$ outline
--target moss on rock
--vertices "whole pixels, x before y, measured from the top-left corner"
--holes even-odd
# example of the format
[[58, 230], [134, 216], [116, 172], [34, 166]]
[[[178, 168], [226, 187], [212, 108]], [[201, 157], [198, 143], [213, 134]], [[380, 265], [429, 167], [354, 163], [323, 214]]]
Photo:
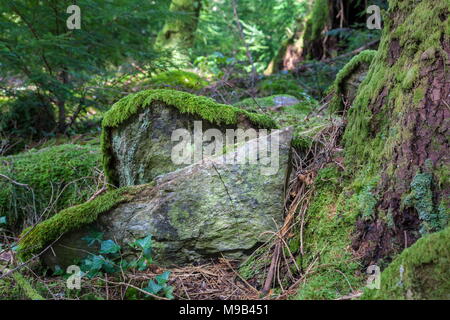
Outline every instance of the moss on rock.
[[38, 150], [33, 150], [12, 156], [0, 157], [0, 173], [9, 178], [28, 187], [19, 186], [4, 177], [0, 177], [0, 216], [7, 216], [9, 226], [19, 228], [24, 223], [30, 225], [46, 208], [50, 208], [42, 218], [46, 218], [64, 208], [86, 201], [95, 191], [92, 186], [98, 178], [101, 167], [101, 156], [97, 146], [85, 146], [66, 144]]
[[33, 227], [29, 227], [22, 232], [18, 245], [18, 254], [21, 259], [25, 261], [44, 250], [51, 242], [56, 240], [61, 236], [66, 233], [80, 228], [91, 223], [95, 222], [99, 215], [112, 209], [119, 204], [132, 199], [133, 195], [139, 191], [142, 187], [125, 187], [111, 191], [88, 202], [62, 210], [57, 214]]
[[196, 74], [191, 72], [180, 70], [171, 70], [156, 75], [144, 84], [152, 86], [168, 88], [181, 89], [199, 90], [203, 88], [208, 85], [208, 82]]
[[102, 147], [104, 170], [109, 182], [115, 185], [118, 185], [118, 179], [112, 169], [113, 161], [111, 147], [111, 130], [120, 126], [133, 116], [146, 109], [151, 107], [156, 103], [161, 103], [174, 108], [182, 114], [189, 114], [196, 118], [204, 120], [216, 125], [235, 125], [247, 121], [257, 128], [278, 128], [276, 122], [268, 116], [251, 112], [235, 107], [218, 103], [209, 98], [198, 96], [184, 92], [164, 89], [147, 90], [127, 96], [118, 102], [105, 114], [102, 125], [103, 126], [102, 137]]
[[450, 299], [450, 250], [449, 246], [450, 240], [450, 228], [447, 228], [442, 231], [425, 236], [417, 241], [414, 245], [406, 249], [397, 257], [393, 261], [381, 274], [381, 287], [379, 290], [373, 289], [366, 289], [361, 299], [394, 300], [415, 299], [419, 300], [424, 299], [442, 299], [446, 300]]

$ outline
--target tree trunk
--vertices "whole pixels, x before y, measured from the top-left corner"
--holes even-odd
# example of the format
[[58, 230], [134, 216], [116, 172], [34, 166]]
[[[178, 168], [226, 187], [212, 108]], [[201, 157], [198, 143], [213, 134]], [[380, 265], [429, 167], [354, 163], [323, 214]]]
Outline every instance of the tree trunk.
[[449, 150], [450, 124], [450, 84], [448, 76], [450, 49], [448, 24], [449, 6], [446, 1], [426, 0], [418, 2], [414, 0], [389, 0], [390, 5], [379, 49], [371, 65], [367, 76], [358, 91], [357, 96], [348, 110], [347, 125], [343, 137], [343, 143], [346, 155], [346, 167], [356, 175], [365, 175], [378, 181], [377, 186], [371, 191], [376, 202], [375, 214], [369, 218], [361, 218], [357, 225], [357, 234], [353, 243], [353, 249], [369, 263], [394, 254], [411, 245], [422, 235], [440, 230], [447, 225], [450, 214], [450, 184], [449, 180], [450, 164]]
[[[65, 105], [66, 103], [65, 99], [61, 97], [58, 97], [57, 105], [58, 109], [58, 133], [64, 133], [66, 129], [66, 109]], [[68, 83], [68, 73], [65, 71], [61, 71], [60, 76], [60, 80], [63, 84], [64, 85]]]
[[165, 50], [172, 50], [174, 60], [178, 62], [188, 62], [189, 50], [194, 45], [195, 32], [197, 28], [198, 20], [201, 8], [201, 0], [172, 0], [170, 7], [170, 11], [173, 13], [182, 13], [186, 15], [175, 19], [170, 17], [166, 22], [163, 28], [158, 35], [156, 42], [156, 47]]

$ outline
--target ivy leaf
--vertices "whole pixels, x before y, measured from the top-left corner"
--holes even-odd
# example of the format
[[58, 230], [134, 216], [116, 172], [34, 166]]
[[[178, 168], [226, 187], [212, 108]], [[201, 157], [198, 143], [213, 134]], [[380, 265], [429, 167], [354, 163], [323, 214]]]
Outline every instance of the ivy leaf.
[[56, 276], [60, 276], [65, 274], [64, 270], [58, 265], [56, 265], [55, 268], [53, 275]]
[[101, 232], [92, 232], [91, 234], [81, 239], [88, 242], [88, 246], [92, 246], [95, 242], [101, 242], [103, 238], [103, 233]]
[[102, 267], [106, 273], [114, 273], [116, 271], [116, 267], [114, 263], [110, 260], [109, 259], [105, 259], [103, 263]]
[[152, 294], [156, 294], [155, 295], [163, 289], [163, 286], [162, 286], [158, 284], [152, 280], [150, 280], [147, 287], [143, 289], [146, 291]]
[[106, 240], [101, 243], [101, 246], [100, 253], [105, 254], [112, 254], [116, 253], [120, 251], [121, 247], [112, 240]]
[[174, 299], [173, 292], [174, 289], [173, 286], [166, 286], [164, 289], [164, 293], [166, 298], [170, 299]]
[[140, 239], [135, 241], [134, 244], [138, 246], [142, 249], [147, 250], [145, 249], [150, 249], [152, 245], [152, 237], [153, 236], [149, 235], [142, 239]]
[[149, 249], [144, 249], [143, 254], [143, 256], [147, 259], [149, 263], [152, 263], [152, 255], [151, 257], [152, 252], [151, 248], [147, 248]]
[[98, 255], [94, 255], [91, 259], [86, 259], [84, 262], [85, 268], [86, 266], [87, 271], [97, 271], [101, 269], [104, 261], [104, 259], [102, 256]]
[[168, 281], [170, 275], [170, 271], [166, 271], [160, 275], [156, 276], [155, 278], [158, 284], [163, 285]]

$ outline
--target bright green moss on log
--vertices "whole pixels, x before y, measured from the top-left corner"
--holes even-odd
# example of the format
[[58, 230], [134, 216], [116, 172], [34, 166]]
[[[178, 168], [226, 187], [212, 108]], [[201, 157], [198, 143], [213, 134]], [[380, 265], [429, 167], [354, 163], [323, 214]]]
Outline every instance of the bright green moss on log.
[[98, 174], [101, 169], [101, 157], [98, 147], [67, 144], [46, 148], [38, 151], [34, 150], [7, 157], [0, 157], [0, 174], [5, 176], [19, 183], [28, 185], [29, 188], [17, 185], [4, 177], [0, 177], [0, 216], [7, 216], [9, 226], [20, 228], [23, 223], [30, 225], [42, 213], [44, 209], [51, 206], [51, 210], [46, 213], [45, 218], [65, 208], [86, 201], [96, 190], [92, 187], [97, 184]]
[[373, 289], [366, 289], [361, 299], [399, 300], [408, 299], [442, 299], [446, 300], [450, 299], [450, 249], [449, 245], [450, 241], [450, 227], [439, 232], [428, 235], [420, 239], [413, 245], [409, 248], [405, 249], [381, 274], [381, 287], [379, 290]]
[[153, 102], [161, 102], [167, 105], [175, 108], [181, 113], [186, 113], [218, 125], [234, 125], [245, 119], [258, 128], [265, 128], [269, 129], [278, 127], [275, 121], [266, 115], [246, 111], [236, 107], [220, 104], [209, 98], [198, 96], [184, 92], [173, 90], [161, 89], [155, 90], [147, 90], [127, 96], [116, 103], [112, 107], [105, 115], [102, 124], [103, 129], [101, 138], [104, 170], [109, 182], [114, 184], [115, 178], [110, 168], [112, 167], [110, 132], [111, 129], [119, 126], [128, 119], [142, 110], [151, 107]]
[[110, 191], [88, 202], [62, 210], [57, 214], [33, 227], [28, 228], [23, 231], [18, 244], [18, 253], [21, 260], [25, 261], [38, 254], [54, 241], [67, 232], [78, 229], [95, 221], [99, 215], [112, 209], [121, 203], [131, 200], [133, 196], [141, 188], [137, 187], [126, 187]]
[[343, 95], [345, 81], [351, 76], [354, 71], [358, 69], [362, 65], [370, 65], [377, 52], [378, 51], [372, 50], [365, 50], [351, 59], [338, 73], [334, 82], [329, 90], [333, 95], [330, 105], [329, 110], [333, 112], [340, 111], [343, 109], [341, 96]]
[[181, 70], [171, 70], [158, 74], [150, 79], [147, 83], [153, 86], [167, 87], [170, 88], [183, 88], [195, 90], [199, 90], [203, 88], [208, 85], [208, 82], [196, 74], [194, 73]]

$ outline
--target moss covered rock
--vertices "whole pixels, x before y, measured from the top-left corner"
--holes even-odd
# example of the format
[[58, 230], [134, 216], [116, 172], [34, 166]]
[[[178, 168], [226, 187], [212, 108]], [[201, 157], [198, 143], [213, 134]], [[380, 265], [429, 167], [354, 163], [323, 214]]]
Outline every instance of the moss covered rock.
[[285, 127], [303, 122], [305, 118], [319, 103], [314, 99], [305, 94], [303, 95], [301, 100], [293, 96], [285, 94], [281, 94], [260, 98], [247, 98], [233, 105], [251, 112], [259, 113], [264, 113], [268, 115], [277, 122], [280, 127]]
[[208, 82], [195, 73], [181, 70], [172, 70], [158, 74], [145, 83], [145, 85], [149, 85], [153, 87], [169, 88], [178, 89], [199, 90], [203, 88], [208, 85]]
[[147, 90], [125, 97], [117, 103], [106, 113], [103, 121], [102, 148], [104, 160], [105, 172], [110, 183], [119, 186], [143, 184], [150, 182], [159, 175], [170, 172], [186, 165], [184, 164], [174, 164], [171, 158], [172, 148], [176, 143], [171, 141], [172, 133], [177, 129], [186, 129], [193, 137], [194, 121], [201, 121], [203, 131], [213, 127], [223, 131], [230, 128], [273, 128], [277, 127], [276, 123], [268, 116], [250, 112], [231, 106], [219, 104], [211, 99], [173, 90], [158, 89], [160, 90]]
[[[42, 214], [44, 219], [65, 208], [85, 201], [96, 191], [95, 186], [101, 172], [101, 157], [98, 147], [86, 145], [85, 146], [66, 144], [22, 153], [14, 156], [0, 157], [0, 174], [4, 175], [0, 179], [0, 216], [6, 216], [10, 227], [21, 228], [23, 224], [28, 225], [37, 222]], [[13, 181], [27, 186], [21, 186], [12, 182]]]
[[440, 232], [428, 235], [420, 239], [412, 246], [404, 250], [381, 274], [381, 286], [379, 290], [375, 289], [366, 289], [361, 299], [371, 299], [394, 300], [412, 299], [416, 300], [427, 299], [437, 300], [435, 299], [450, 300], [450, 228], [447, 228]]
[[[273, 162], [275, 171], [267, 175], [261, 171], [264, 167], [268, 168], [269, 164], [262, 161], [255, 163], [227, 163], [222, 156], [210, 158], [161, 177], [153, 185], [132, 186], [115, 190], [84, 204], [64, 210], [30, 230], [25, 230], [19, 245], [19, 252], [22, 259], [28, 258], [44, 249], [54, 241], [58, 240], [53, 246], [53, 250], [44, 255], [45, 261], [51, 265], [67, 265], [84, 256], [89, 248], [80, 239], [89, 234], [94, 230], [104, 232], [104, 239], [115, 239], [121, 244], [152, 234], [155, 241], [154, 248], [156, 263], [164, 265], [180, 264], [200, 261], [223, 254], [230, 258], [241, 258], [267, 239], [266, 231], [276, 231], [276, 223], [281, 224], [283, 210], [284, 188], [290, 148], [291, 132], [288, 128], [279, 133], [279, 162]], [[233, 157], [250, 147], [255, 148], [257, 139], [230, 150], [225, 155]], [[273, 132], [269, 140], [275, 138]]]

